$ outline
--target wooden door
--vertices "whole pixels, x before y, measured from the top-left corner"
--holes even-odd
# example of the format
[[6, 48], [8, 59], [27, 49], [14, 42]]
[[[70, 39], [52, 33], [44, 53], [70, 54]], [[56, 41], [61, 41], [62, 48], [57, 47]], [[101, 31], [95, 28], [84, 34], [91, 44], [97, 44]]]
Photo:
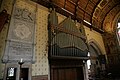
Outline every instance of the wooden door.
[[82, 67], [70, 67], [72, 68], [68, 67], [70, 68], [66, 68], [62, 67], [64, 68], [52, 68], [51, 71], [51, 80], [84, 80], [83, 71]]
[[21, 76], [22, 80], [28, 80], [28, 78], [29, 68], [21, 68]]

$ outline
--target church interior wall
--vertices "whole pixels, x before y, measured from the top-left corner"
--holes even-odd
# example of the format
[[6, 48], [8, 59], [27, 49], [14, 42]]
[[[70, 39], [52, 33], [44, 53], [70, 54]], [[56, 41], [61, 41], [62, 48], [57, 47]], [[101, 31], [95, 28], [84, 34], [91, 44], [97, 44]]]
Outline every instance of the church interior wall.
[[87, 37], [88, 43], [93, 41], [95, 44], [96, 42], [96, 44], [100, 49], [102, 53], [102, 54], [106, 54], [106, 53], [103, 40], [102, 34], [99, 33], [95, 31], [88, 28], [89, 27], [84, 26], [85, 28], [86, 35]]
[[[47, 31], [48, 23], [48, 19], [49, 9], [46, 8], [31, 1], [27, 0], [17, 0], [17, 2], [16, 2], [18, 6], [29, 8], [29, 10], [33, 10], [34, 8], [38, 9], [36, 11], [36, 26], [35, 37], [36, 35], [35, 40], [36, 45], [35, 48], [35, 57], [36, 61], [35, 64], [32, 65], [32, 76], [37, 80], [36, 76], [42, 76], [45, 80], [49, 75], [49, 70], [48, 53], [48, 29]], [[99, 45], [103, 53], [104, 55], [105, 53], [105, 49], [103, 41], [102, 36], [101, 34], [93, 30], [92, 31], [88, 28], [85, 26], [84, 25], [86, 34], [87, 37], [87, 40], [90, 41], [92, 39], [94, 39]], [[9, 23], [7, 23], [0, 34], [0, 57], [2, 60], [2, 55], [4, 54], [5, 42], [8, 29]], [[3, 0], [3, 1], [2, 5], [1, 10], [6, 9], [9, 15], [10, 13], [10, 16], [12, 11], [14, 0]], [[2, 78], [4, 73], [4, 63], [3, 65], [1, 61], [0, 62], [0, 78]], [[59, 23], [66, 18], [66, 17], [58, 13], [58, 21]]]

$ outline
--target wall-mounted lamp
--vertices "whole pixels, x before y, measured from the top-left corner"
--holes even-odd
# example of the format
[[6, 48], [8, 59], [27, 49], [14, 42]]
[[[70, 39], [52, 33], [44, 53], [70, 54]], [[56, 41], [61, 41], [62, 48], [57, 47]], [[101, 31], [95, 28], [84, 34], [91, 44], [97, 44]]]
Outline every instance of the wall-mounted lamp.
[[22, 68], [21, 70], [23, 64], [24, 64], [22, 57], [18, 63], [20, 67], [18, 68], [20, 69], [19, 74], [19, 80], [21, 80], [21, 72]]

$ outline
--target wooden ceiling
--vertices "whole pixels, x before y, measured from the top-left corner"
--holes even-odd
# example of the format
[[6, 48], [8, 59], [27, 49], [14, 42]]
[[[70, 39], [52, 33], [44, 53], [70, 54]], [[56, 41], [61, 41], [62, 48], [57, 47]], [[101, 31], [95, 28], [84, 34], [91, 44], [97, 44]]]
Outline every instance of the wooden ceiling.
[[[56, 11], [68, 17], [69, 16], [71, 16], [74, 20], [78, 20], [80, 22], [82, 21], [85, 25], [97, 31], [102, 33], [102, 31], [103, 33], [105, 28], [103, 26], [105, 25], [103, 25], [106, 21], [105, 22], [106, 18], [107, 16], [108, 18], [108, 14], [112, 12], [112, 15], [109, 15], [109, 19], [112, 16], [114, 16], [112, 19], [114, 19], [115, 16], [115, 15], [117, 15], [120, 10], [120, 7], [116, 7], [120, 5], [120, 0], [31, 0], [36, 2], [37, 2], [37, 3], [49, 8], [51, 8], [51, 7], [56, 9]], [[91, 25], [88, 24], [83, 21], [86, 21], [90, 23]], [[112, 10], [114, 9], [116, 8], [116, 10]]]

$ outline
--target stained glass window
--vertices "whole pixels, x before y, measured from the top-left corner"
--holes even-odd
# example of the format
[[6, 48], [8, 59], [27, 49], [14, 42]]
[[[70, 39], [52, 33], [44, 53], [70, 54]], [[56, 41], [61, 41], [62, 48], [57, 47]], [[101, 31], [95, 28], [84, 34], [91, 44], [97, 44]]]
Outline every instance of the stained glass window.
[[118, 22], [117, 30], [118, 40], [120, 46], [120, 22]]
[[120, 38], [120, 21], [118, 24], [117, 30], [118, 28], [118, 35]]

